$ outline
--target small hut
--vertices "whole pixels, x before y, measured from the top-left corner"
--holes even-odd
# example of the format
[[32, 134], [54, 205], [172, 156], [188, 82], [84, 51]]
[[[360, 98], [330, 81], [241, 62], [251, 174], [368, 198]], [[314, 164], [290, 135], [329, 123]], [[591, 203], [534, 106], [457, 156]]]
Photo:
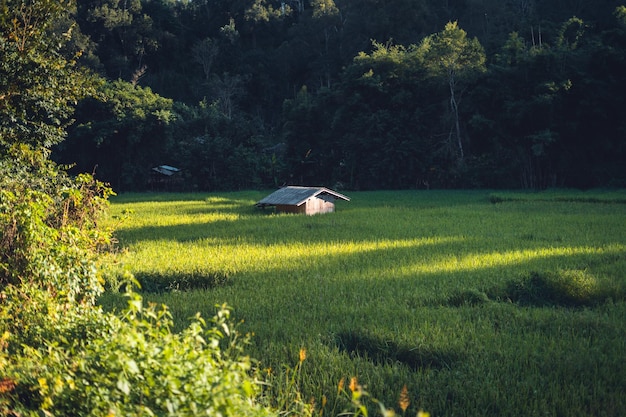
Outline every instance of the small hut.
[[169, 165], [160, 165], [152, 168], [152, 174], [150, 180], [150, 185], [153, 190], [166, 190], [170, 191], [181, 187], [183, 181], [180, 169]]
[[350, 201], [348, 197], [329, 189], [320, 187], [287, 186], [276, 191], [256, 203], [256, 206], [263, 208], [270, 206], [275, 206], [277, 212], [288, 213], [303, 213], [307, 215], [334, 212], [335, 208], [335, 201], [339, 199], [341, 200]]

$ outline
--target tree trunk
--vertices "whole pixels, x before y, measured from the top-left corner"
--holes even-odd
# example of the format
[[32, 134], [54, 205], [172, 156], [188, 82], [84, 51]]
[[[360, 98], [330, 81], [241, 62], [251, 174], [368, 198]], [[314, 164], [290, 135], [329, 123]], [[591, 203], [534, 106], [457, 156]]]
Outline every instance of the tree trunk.
[[455, 97], [455, 83], [454, 74], [450, 74], [449, 78], [450, 96], [450, 101], [451, 109], [453, 113], [456, 133], [458, 147], [459, 149], [459, 159], [462, 161], [464, 158], [464, 152], [461, 137], [460, 125], [458, 108], [458, 104]]

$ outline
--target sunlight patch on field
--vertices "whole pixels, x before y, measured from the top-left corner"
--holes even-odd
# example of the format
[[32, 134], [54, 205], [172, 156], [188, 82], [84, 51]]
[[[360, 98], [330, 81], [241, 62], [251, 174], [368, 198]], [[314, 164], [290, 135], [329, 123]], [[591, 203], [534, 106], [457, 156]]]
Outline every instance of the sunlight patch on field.
[[459, 257], [455, 256], [448, 256], [441, 260], [429, 263], [417, 262], [402, 268], [401, 273], [406, 276], [425, 273], [459, 272], [476, 270], [488, 268], [516, 265], [540, 259], [582, 255], [602, 255], [621, 254], [626, 253], [626, 245], [615, 244], [605, 247], [589, 247], [585, 246], [575, 247], [559, 247], [543, 248], [502, 252], [480, 253], [474, 253]]
[[134, 204], [131, 212], [125, 214], [123, 210], [118, 210], [123, 213], [120, 217], [127, 217], [131, 221], [123, 221], [116, 229], [120, 231], [137, 229], [148, 226], [155, 227], [189, 225], [202, 225], [224, 221], [231, 222], [241, 220], [244, 216], [239, 213], [233, 212], [228, 210], [233, 208], [233, 203], [213, 203], [209, 205], [201, 201], [188, 201], [190, 202], [154, 203], [148, 203]]
[[[153, 269], [174, 268], [186, 270], [202, 268], [226, 270], [230, 272], [256, 271], [261, 272], [279, 269], [299, 268], [346, 260], [346, 267], [351, 265], [350, 257], [355, 255], [382, 252], [393, 254], [393, 250], [422, 248], [462, 241], [463, 237], [430, 237], [424, 238], [391, 240], [322, 242], [312, 243], [299, 242], [265, 245], [250, 244], [234, 239], [226, 242], [222, 239], [206, 239], [190, 243], [165, 240], [139, 242], [131, 247], [133, 267], [140, 270], [146, 268]], [[186, 262], [181, 263], [182, 258]]]
[[266, 272], [309, 270], [329, 268], [339, 268], [346, 273], [356, 270], [377, 270], [381, 268], [388, 270], [393, 276], [398, 277], [426, 274], [468, 272], [482, 269], [513, 266], [543, 259], [576, 256], [626, 254], [626, 245], [617, 244], [601, 247], [580, 246], [570, 247], [554, 247], [466, 254], [461, 256], [453, 255], [442, 249], [443, 245], [464, 242], [465, 237], [430, 237], [411, 239], [358, 241], [296, 242], [263, 245], [251, 244], [243, 239], [206, 239], [190, 242], [181, 242], [165, 240], [139, 242], [130, 248], [133, 272], [142, 271], [203, 272], [222, 271], [229, 274], [245, 272], [268, 273]]

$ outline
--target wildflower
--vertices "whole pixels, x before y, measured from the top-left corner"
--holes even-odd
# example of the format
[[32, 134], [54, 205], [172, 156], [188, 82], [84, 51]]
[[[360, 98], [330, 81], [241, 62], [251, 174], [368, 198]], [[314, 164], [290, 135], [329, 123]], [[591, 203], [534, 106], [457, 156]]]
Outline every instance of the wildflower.
[[352, 377], [349, 385], [349, 389], [353, 392], [355, 392], [358, 388], [358, 382], [356, 377]]
[[337, 393], [340, 394], [344, 389], [345, 382], [345, 378], [341, 378], [338, 385], [338, 389]]
[[430, 417], [430, 413], [422, 411], [421, 409], [417, 414], [417, 417]]
[[299, 354], [299, 360], [301, 364], [306, 358], [307, 357], [306, 350], [305, 348], [301, 348]]
[[410, 404], [410, 401], [408, 393], [408, 389], [406, 385], [404, 385], [401, 391], [399, 401], [399, 405], [403, 412], [407, 412], [406, 411]]

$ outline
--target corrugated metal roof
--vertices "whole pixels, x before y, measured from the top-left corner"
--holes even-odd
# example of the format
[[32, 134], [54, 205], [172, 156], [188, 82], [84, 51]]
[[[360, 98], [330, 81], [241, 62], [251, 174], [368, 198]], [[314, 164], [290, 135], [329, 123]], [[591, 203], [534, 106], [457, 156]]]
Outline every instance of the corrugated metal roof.
[[322, 195], [327, 195], [336, 199], [340, 199], [348, 201], [350, 200], [348, 197], [329, 189], [322, 187], [320, 187], [287, 186], [276, 191], [256, 203], [257, 206], [276, 205], [292, 205], [299, 206], [304, 203], [310, 198]]
[[153, 168], [151, 169], [166, 176], [170, 176], [181, 170], [177, 168], [172, 166], [166, 165], [162, 165]]

